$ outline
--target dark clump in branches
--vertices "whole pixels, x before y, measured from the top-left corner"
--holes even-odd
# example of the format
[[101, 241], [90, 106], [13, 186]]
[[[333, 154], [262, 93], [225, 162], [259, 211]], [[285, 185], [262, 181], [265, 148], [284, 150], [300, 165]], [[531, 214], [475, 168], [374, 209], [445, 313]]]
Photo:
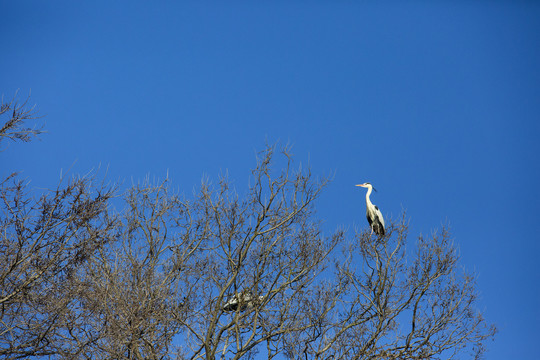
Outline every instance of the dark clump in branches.
[[[486, 341], [495, 333], [477, 311], [474, 279], [460, 270], [457, 253], [445, 228], [429, 238], [420, 237], [416, 243], [407, 245], [408, 227], [404, 218], [390, 223], [385, 236], [371, 236], [369, 229], [351, 234], [341, 230], [326, 236], [315, 213], [315, 202], [328, 182], [315, 180], [309, 171], [296, 170], [289, 150], [270, 146], [261, 152], [245, 196], [240, 196], [225, 177], [215, 184], [205, 183], [190, 197], [177, 195], [167, 180], [160, 183], [142, 182], [115, 199], [116, 190], [93, 177], [77, 178], [37, 197], [15, 177], [2, 182], [0, 261], [7, 266], [0, 268], [0, 358], [25, 358], [49, 356], [57, 358], [162, 359], [253, 359], [257, 353], [264, 358], [317, 359], [450, 359], [470, 352], [473, 358], [481, 356]], [[111, 203], [124, 210], [113, 212]]]

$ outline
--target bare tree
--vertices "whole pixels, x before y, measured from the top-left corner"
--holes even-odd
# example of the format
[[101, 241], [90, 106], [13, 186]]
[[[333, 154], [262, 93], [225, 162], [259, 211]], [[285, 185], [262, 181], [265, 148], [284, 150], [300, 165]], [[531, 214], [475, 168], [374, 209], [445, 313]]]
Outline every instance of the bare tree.
[[91, 352], [101, 351], [101, 358], [249, 359], [258, 354], [266, 358], [317, 359], [415, 359], [452, 358], [469, 350], [474, 358], [483, 354], [485, 341], [493, 336], [495, 329], [487, 325], [475, 307], [476, 293], [473, 278], [460, 270], [456, 251], [445, 228], [428, 239], [420, 237], [417, 243], [408, 245], [417, 252], [406, 254], [407, 224], [404, 218], [391, 224], [385, 237], [377, 236], [367, 230], [356, 233], [350, 239], [343, 230], [325, 237], [314, 212], [314, 203], [327, 181], [314, 181], [309, 171], [294, 170], [288, 148], [281, 151], [283, 171], [273, 171], [272, 163], [277, 161], [274, 147], [268, 147], [261, 155], [251, 180], [251, 186], [246, 196], [240, 197], [225, 177], [215, 186], [205, 183], [190, 201], [171, 193], [168, 181], [156, 185], [147, 182], [129, 190], [126, 196], [128, 207], [122, 216], [121, 244], [117, 244], [92, 261], [86, 281], [98, 289], [89, 292], [96, 300], [91, 307], [99, 317], [103, 336]]
[[327, 359], [447, 359], [468, 353], [475, 359], [483, 354], [485, 341], [493, 337], [495, 329], [487, 324], [477, 309], [474, 279], [459, 268], [458, 256], [446, 228], [428, 238], [420, 237], [415, 244], [407, 244], [408, 226], [405, 218], [391, 223], [385, 236], [378, 236], [368, 231], [324, 233], [315, 212], [315, 202], [328, 181], [314, 179], [309, 170], [294, 167], [290, 149], [268, 146], [260, 155], [246, 194], [241, 197], [225, 177], [215, 184], [206, 181], [192, 196], [180, 196], [167, 180], [157, 184], [147, 180], [128, 189], [122, 198], [113, 198], [115, 190], [92, 177], [75, 178], [65, 186], [34, 199], [23, 182], [8, 178], [1, 186], [2, 206], [0, 260], [7, 265], [0, 273], [0, 358], [52, 357], [74, 359], [250, 359], [254, 358]]
[[[210, 261], [198, 278], [197, 301], [194, 308], [183, 323], [188, 330], [186, 338], [186, 357], [212, 359], [217, 357], [237, 359], [251, 356], [261, 349], [265, 349], [267, 357], [271, 358], [282, 352], [285, 335], [305, 331], [312, 326], [309, 319], [304, 316], [306, 300], [310, 297], [311, 289], [328, 265], [331, 252], [343, 238], [343, 233], [339, 232], [328, 238], [323, 235], [318, 222], [313, 219], [315, 200], [327, 181], [313, 182], [310, 172], [292, 171], [292, 160], [287, 148], [281, 153], [285, 158], [284, 170], [273, 175], [271, 165], [274, 149], [270, 147], [263, 153], [253, 173], [252, 185], [248, 195], [242, 200], [229, 188], [225, 178], [221, 181], [218, 192], [212, 193], [208, 187], [203, 187], [196, 208], [198, 218], [204, 219], [206, 230], [203, 256]], [[248, 288], [256, 302], [247, 310], [231, 314], [223, 312], [223, 307], [228, 298], [237, 295]]]
[[73, 320], [79, 290], [75, 280], [77, 272], [90, 255], [111, 239], [115, 221], [107, 213], [107, 201], [112, 197], [112, 188], [93, 187], [92, 178], [79, 178], [34, 200], [23, 181], [15, 179], [11, 185], [3, 183], [0, 194], [2, 216], [0, 226], [0, 261], [3, 265], [0, 271], [0, 355], [8, 355], [13, 358], [54, 353], [62, 347], [63, 338], [71, 325], [67, 323], [69, 319]]
[[[114, 188], [96, 182], [95, 175], [71, 179], [66, 185], [59, 185], [57, 189], [36, 194], [23, 179], [19, 179], [16, 174], [11, 174], [0, 183], [0, 339], [0, 356], [8, 358], [23, 358], [56, 354], [62, 351], [64, 335], [74, 326], [77, 316], [76, 305], [80, 290], [74, 285], [77, 273], [91, 254], [110, 240], [114, 229], [114, 220], [107, 212], [108, 202], [114, 194]], [[23, 127], [24, 121], [35, 118], [35, 113], [14, 101], [1, 104], [1, 115], [11, 115], [0, 130], [0, 142], [5, 139], [29, 141], [32, 135], [37, 135], [40, 131]]]
[[[176, 356], [183, 358], [239, 358], [252, 356], [264, 344], [270, 358], [281, 353], [283, 334], [306, 330], [310, 325], [302, 315], [303, 302], [310, 293], [309, 286], [330, 263], [326, 260], [343, 236], [341, 232], [328, 239], [322, 236], [318, 224], [312, 221], [313, 203], [325, 183], [312, 183], [310, 173], [292, 173], [289, 154], [285, 152], [287, 168], [273, 178], [270, 165], [274, 149], [268, 148], [253, 173], [254, 182], [246, 199], [241, 199], [223, 178], [215, 188], [205, 183], [192, 201], [183, 200], [171, 192], [167, 181], [157, 185], [146, 182], [140, 186], [135, 186], [126, 193], [127, 210], [122, 213], [118, 226], [121, 242], [112, 244], [90, 260], [80, 283], [87, 289], [83, 312], [91, 318], [90, 323], [104, 336], [86, 347], [87, 354], [99, 354], [103, 358], [160, 358]], [[245, 293], [248, 289], [254, 300], [249, 307], [238, 307], [247, 311], [226, 312], [224, 306], [229, 298]]]
[[[127, 206], [116, 226], [121, 242], [113, 243], [93, 256], [80, 280], [86, 290], [82, 295], [83, 312], [88, 320], [88, 326], [100, 333], [95, 342], [82, 349], [83, 358], [93, 358], [160, 359], [166, 357], [171, 351], [173, 337], [179, 332], [181, 324], [179, 320], [185, 318], [187, 311], [187, 299], [190, 295], [182, 295], [184, 291], [189, 293], [190, 288], [180, 286], [186, 279], [182, 278], [190, 264], [192, 255], [202, 240], [183, 235], [185, 206], [178, 197], [170, 194], [166, 182], [155, 186], [145, 182], [144, 186], [135, 186], [126, 193], [125, 198]], [[81, 343], [74, 338], [75, 343]]]
[[484, 342], [493, 336], [496, 330], [494, 326], [488, 326], [474, 305], [477, 296], [473, 278], [459, 270], [457, 254], [446, 227], [428, 239], [420, 236], [416, 244], [416, 253], [412, 256], [406, 254], [407, 225], [404, 216], [399, 223], [392, 222], [387, 235], [383, 237], [373, 236], [368, 230], [357, 233], [353, 241], [347, 244], [341, 256], [344, 261], [335, 260], [336, 276], [323, 294], [312, 300], [313, 317], [321, 324], [313, 330], [291, 340], [288, 345], [295, 358], [334, 359], [452, 359], [466, 350], [475, 358], [480, 358], [484, 351]]

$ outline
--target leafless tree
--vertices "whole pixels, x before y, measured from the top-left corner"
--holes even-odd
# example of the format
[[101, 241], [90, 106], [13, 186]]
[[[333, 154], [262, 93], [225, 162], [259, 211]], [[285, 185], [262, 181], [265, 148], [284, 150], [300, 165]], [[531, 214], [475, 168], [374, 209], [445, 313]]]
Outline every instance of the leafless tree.
[[225, 177], [213, 186], [205, 182], [189, 201], [171, 192], [167, 181], [153, 186], [148, 182], [130, 189], [126, 196], [127, 210], [123, 213], [121, 242], [94, 260], [86, 281], [96, 288], [89, 293], [97, 300], [91, 306], [102, 322], [98, 326], [106, 336], [96, 343], [92, 353], [102, 352], [100, 357], [116, 358], [249, 359], [258, 354], [264, 358], [319, 359], [417, 359], [452, 358], [467, 351], [475, 358], [483, 354], [485, 341], [493, 336], [495, 330], [487, 325], [475, 307], [476, 292], [473, 278], [460, 270], [457, 254], [446, 229], [428, 238], [420, 237], [415, 244], [406, 244], [408, 226], [404, 218], [397, 222], [393, 221], [384, 237], [373, 235], [367, 230], [355, 233], [350, 239], [343, 230], [325, 237], [314, 212], [314, 202], [326, 184], [325, 180], [316, 182], [308, 171], [294, 170], [288, 148], [281, 151], [283, 171], [273, 171], [272, 162], [276, 160], [275, 147], [268, 147], [261, 155], [251, 179], [251, 186], [246, 196], [240, 197]]
[[[73, 285], [81, 266], [94, 251], [110, 240], [115, 227], [114, 220], [107, 212], [108, 202], [114, 194], [114, 188], [96, 182], [96, 176], [73, 178], [64, 185], [60, 184], [57, 189], [37, 193], [28, 188], [28, 183], [13, 173], [0, 182], [0, 342], [0, 356], [8, 358], [26, 358], [32, 356], [43, 356], [61, 352], [63, 347], [62, 340], [71, 327], [75, 326], [78, 314], [76, 308], [80, 289]], [[24, 121], [35, 117], [35, 113], [14, 101], [1, 104], [1, 115], [11, 115], [3, 125], [0, 134], [0, 143], [5, 139], [29, 141], [31, 135], [37, 135], [40, 131], [23, 128]]]
[[[123, 212], [118, 226], [121, 242], [113, 243], [90, 260], [86, 271], [80, 280], [87, 290], [83, 312], [92, 318], [91, 324], [104, 336], [86, 347], [88, 357], [99, 353], [101, 358], [164, 358], [176, 356], [180, 358], [239, 358], [252, 356], [264, 344], [270, 358], [282, 352], [284, 334], [306, 330], [310, 325], [302, 315], [303, 304], [310, 293], [309, 287], [330, 263], [326, 259], [342, 238], [342, 231], [327, 239], [323, 237], [317, 223], [312, 221], [313, 203], [325, 183], [312, 183], [310, 173], [292, 173], [291, 160], [285, 151], [287, 169], [273, 178], [270, 167], [273, 151], [268, 148], [253, 173], [253, 185], [245, 198], [241, 199], [223, 178], [216, 187], [204, 183], [192, 201], [183, 200], [171, 191], [168, 181], [155, 185], [146, 182], [130, 189], [125, 196], [127, 210]], [[228, 312], [223, 308], [228, 299], [246, 292], [248, 289], [254, 300], [244, 311]]]
[[[186, 282], [187, 267], [193, 266], [193, 255], [202, 240], [183, 234], [181, 229], [185, 229], [185, 206], [177, 196], [169, 194], [167, 182], [154, 186], [145, 181], [144, 186], [135, 186], [126, 193], [125, 198], [127, 206], [116, 226], [121, 242], [113, 243], [93, 256], [80, 280], [86, 290], [82, 295], [83, 312], [88, 320], [87, 326], [97, 331], [100, 336], [82, 350], [83, 358], [93, 358], [159, 359], [167, 357], [172, 350], [172, 339], [179, 332], [181, 325], [180, 319], [185, 318], [187, 311], [187, 299], [192, 296], [188, 287], [181, 286]], [[75, 336], [73, 342], [78, 343]]]
[[486, 342], [496, 330], [487, 324], [476, 307], [475, 279], [460, 269], [458, 255], [446, 229], [408, 245], [408, 225], [405, 217], [391, 223], [385, 236], [372, 235], [369, 230], [325, 234], [315, 212], [315, 202], [328, 181], [315, 179], [309, 171], [295, 166], [289, 149], [269, 146], [259, 155], [246, 195], [239, 195], [225, 176], [214, 184], [207, 180], [190, 196], [178, 194], [167, 179], [161, 182], [144, 181], [128, 189], [121, 198], [114, 198], [115, 189], [98, 182], [96, 177], [75, 178], [65, 186], [34, 199], [24, 183], [10, 178], [2, 183], [1, 261], [8, 265], [1, 271], [0, 358], [50, 357], [72, 359], [250, 359], [256, 358], [324, 359], [449, 359], [468, 353], [474, 358], [482, 356]]
[[484, 351], [484, 342], [493, 336], [496, 330], [494, 326], [488, 326], [474, 305], [477, 296], [473, 277], [459, 270], [457, 253], [446, 228], [426, 239], [421, 235], [415, 245], [416, 253], [407, 256], [406, 247], [408, 225], [403, 216], [400, 222], [392, 222], [387, 235], [383, 237], [374, 236], [368, 231], [359, 232], [343, 249], [341, 260], [335, 259], [335, 279], [318, 297], [312, 298], [313, 322], [320, 324], [310, 331], [288, 341], [288, 347], [294, 358], [337, 359], [452, 359], [466, 351], [474, 358], [480, 358]]
[[65, 186], [44, 194], [35, 200], [23, 180], [15, 180], [11, 183], [4, 182], [0, 190], [1, 214], [0, 262], [4, 265], [0, 271], [0, 355], [8, 355], [13, 358], [25, 358], [32, 355], [46, 355], [61, 350], [65, 330], [69, 331], [73, 321], [77, 319], [77, 298], [81, 289], [76, 286], [76, 274], [91, 254], [111, 239], [114, 228], [114, 219], [107, 214], [107, 202], [113, 194], [111, 188], [93, 187], [92, 178], [77, 178]]

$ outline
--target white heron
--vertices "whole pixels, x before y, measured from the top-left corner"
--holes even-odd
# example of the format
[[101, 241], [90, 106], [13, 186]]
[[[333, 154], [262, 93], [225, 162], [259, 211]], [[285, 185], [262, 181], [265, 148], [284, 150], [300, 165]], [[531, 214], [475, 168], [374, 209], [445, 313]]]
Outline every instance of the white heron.
[[236, 294], [229, 299], [223, 307], [223, 310], [227, 312], [236, 311], [241, 310], [239, 311], [244, 311], [249, 308], [252, 308], [258, 304], [263, 300], [264, 296], [254, 297], [249, 290], [245, 290], [237, 295]]
[[366, 216], [373, 233], [374, 232], [380, 236], [385, 235], [385, 226], [383, 217], [381, 212], [377, 206], [373, 204], [370, 200], [370, 195], [373, 189], [374, 189], [370, 183], [366, 183], [362, 184], [355, 185], [358, 186], [363, 187], [368, 189], [366, 196]]

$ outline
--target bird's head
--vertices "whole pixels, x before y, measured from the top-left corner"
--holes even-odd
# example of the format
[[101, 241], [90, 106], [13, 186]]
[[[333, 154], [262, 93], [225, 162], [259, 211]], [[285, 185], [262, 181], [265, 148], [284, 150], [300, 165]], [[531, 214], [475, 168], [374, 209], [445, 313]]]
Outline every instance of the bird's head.
[[357, 186], [358, 186], [366, 188], [373, 188], [373, 190], [378, 191], [368, 182], [361, 184], [354, 185]]

